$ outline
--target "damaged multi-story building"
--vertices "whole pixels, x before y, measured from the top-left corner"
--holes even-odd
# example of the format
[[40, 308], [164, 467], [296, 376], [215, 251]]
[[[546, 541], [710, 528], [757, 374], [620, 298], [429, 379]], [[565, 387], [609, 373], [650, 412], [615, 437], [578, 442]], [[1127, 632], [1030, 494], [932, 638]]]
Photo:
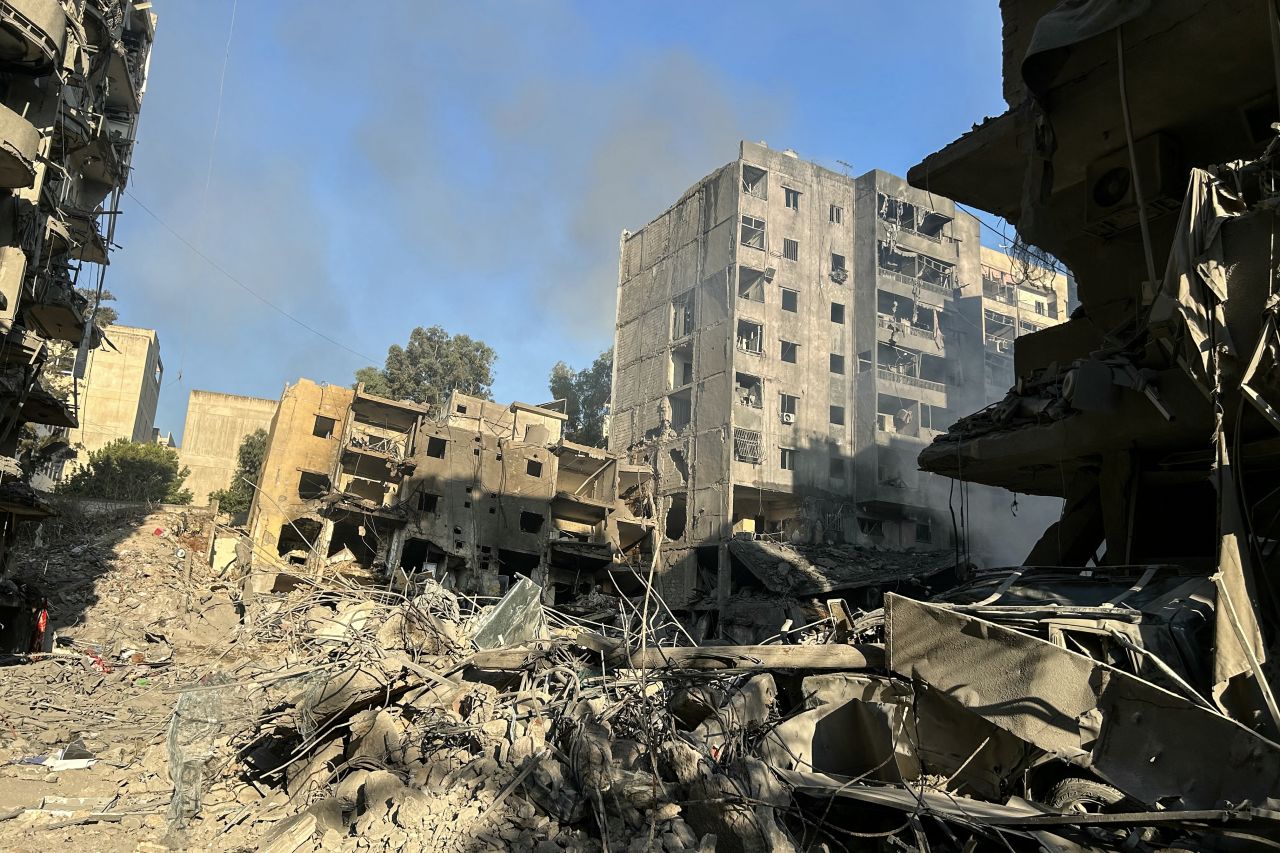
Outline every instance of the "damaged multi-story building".
[[454, 391], [439, 413], [412, 402], [391, 400], [356, 389], [302, 381], [285, 388], [271, 426], [268, 448], [247, 528], [258, 553], [317, 569], [338, 562], [406, 582], [427, 575], [465, 592], [492, 595], [506, 589], [517, 574], [528, 577], [555, 595], [568, 595], [595, 588], [598, 573], [617, 564], [636, 564], [653, 524], [645, 517], [649, 468], [627, 464], [617, 455], [563, 438], [564, 412], [550, 405], [500, 404]]
[[1065, 319], [1067, 279], [1061, 274], [980, 246], [980, 221], [941, 195], [912, 188], [902, 179], [878, 170], [854, 179], [761, 144], [742, 142], [738, 158], [700, 181], [657, 219], [621, 239], [610, 447], [654, 468], [664, 552], [663, 594], [680, 607], [695, 599], [725, 602], [732, 574], [727, 544], [735, 534], [807, 543], [839, 542], [897, 550], [951, 548], [957, 500], [945, 479], [917, 472], [916, 456], [960, 414], [1002, 397], [1013, 380], [1012, 338]]
[[[26, 423], [63, 431], [78, 426], [75, 398], [66, 400], [51, 391], [52, 377], [69, 371], [80, 378], [88, 354], [100, 341], [79, 288], [101, 293], [136, 138], [156, 20], [149, 5], [122, 0], [6, 0], [0, 4], [0, 191], [8, 196], [0, 212], [0, 457], [14, 457]], [[22, 473], [15, 463], [3, 469], [6, 500], [0, 504], [6, 543], [12, 536], [16, 519], [40, 513], [20, 484]], [[74, 353], [55, 365], [54, 348]]]

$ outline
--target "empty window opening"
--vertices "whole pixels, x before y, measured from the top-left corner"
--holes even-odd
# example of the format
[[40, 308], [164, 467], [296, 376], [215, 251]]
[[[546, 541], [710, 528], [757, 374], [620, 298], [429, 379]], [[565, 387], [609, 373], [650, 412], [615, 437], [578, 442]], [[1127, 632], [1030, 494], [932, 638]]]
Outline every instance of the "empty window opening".
[[738, 297], [750, 301], [765, 302], [765, 293], [764, 289], [765, 279], [765, 272], [744, 267], [739, 267]]
[[672, 350], [670, 357], [670, 369], [669, 373], [670, 387], [674, 389], [693, 383], [694, 371], [692, 349], [686, 348]]
[[900, 450], [893, 446], [877, 446], [878, 481], [882, 485], [894, 488], [907, 489], [915, 488], [917, 476], [916, 463], [916, 453]]
[[740, 404], [759, 409], [763, 404], [763, 384], [761, 378], [743, 373], [735, 373], [735, 400]]
[[688, 426], [691, 421], [691, 396], [688, 390], [667, 396], [670, 409], [671, 425], [673, 429], [679, 430]]
[[744, 214], [741, 218], [741, 232], [740, 241], [741, 245], [763, 250], [765, 246], [765, 233], [766, 225], [765, 220]]
[[843, 211], [842, 207], [835, 205], [830, 205], [829, 210], [829, 222], [832, 224], [842, 224]]
[[925, 523], [917, 522], [915, 526], [915, 541], [918, 543], [932, 543], [932, 537], [931, 524], [924, 522]]
[[798, 344], [795, 342], [780, 340], [780, 357], [783, 362], [790, 363], [797, 363], [798, 357]]
[[862, 373], [870, 371], [873, 367], [872, 352], [869, 350], [858, 353], [858, 372]]
[[740, 319], [737, 324], [737, 346], [739, 350], [759, 355], [763, 350], [763, 324]]
[[766, 170], [753, 166], [742, 164], [742, 188], [745, 193], [763, 199], [767, 199], [767, 174]]
[[492, 506], [491, 505], [488, 509], [488, 513], [491, 514], [496, 514], [496, 507]]
[[477, 457], [481, 456], [481, 449], [477, 447], [473, 449], [473, 455]]
[[472, 505], [471, 501], [467, 500], [469, 501], [464, 501], [463, 507], [469, 509]]
[[417, 509], [422, 512], [431, 513], [437, 513], [440, 499], [439, 495], [424, 492], [420, 492], [417, 497]]
[[845, 320], [845, 304], [832, 302], [830, 309], [830, 318], [831, 322], [839, 324], [844, 324]]
[[843, 375], [845, 371], [845, 358], [842, 354], [830, 353], [829, 366], [831, 374]]
[[735, 428], [734, 433], [734, 456], [738, 460], [758, 465], [761, 461], [762, 437], [760, 431]]
[[463, 404], [456, 404], [456, 413], [464, 415], [468, 413], [467, 405]]
[[831, 253], [831, 266], [832, 270], [837, 270], [844, 271], [846, 268], [845, 256], [835, 253]]
[[783, 288], [781, 292], [781, 304], [782, 310], [790, 312], [798, 312], [798, 291]]
[[312, 551], [322, 532], [322, 523], [316, 520], [305, 518], [296, 518], [281, 525], [277, 538], [277, 546], [278, 556], [286, 558], [292, 564], [304, 564], [308, 556]]
[[540, 461], [535, 459], [527, 460], [526, 471], [527, 474], [532, 477], [541, 477], [543, 468], [543, 463]]
[[833, 405], [829, 407], [829, 423], [833, 425], [845, 425], [845, 410], [843, 406]]
[[893, 226], [914, 232], [935, 241], [940, 241], [944, 227], [953, 220], [950, 216], [883, 193], [877, 193], [877, 211], [879, 218]]
[[783, 255], [786, 260], [797, 261], [799, 256], [798, 241], [784, 237], [783, 244]]
[[948, 361], [944, 358], [923, 353], [919, 357], [919, 375], [921, 379], [944, 384], [947, 380]]
[[428, 457], [439, 458], [444, 458], [446, 451], [446, 439], [435, 436], [429, 436], [427, 442], [426, 453]]
[[369, 568], [385, 546], [389, 543], [390, 538], [386, 531], [380, 529], [377, 525], [367, 521], [353, 521], [337, 521], [333, 526], [328, 552], [328, 556], [332, 557], [346, 548], [350, 550], [359, 565], [364, 568]]
[[832, 280], [838, 283], [843, 283], [847, 280], [848, 276], [847, 270], [845, 264], [845, 256], [833, 253], [831, 255], [831, 263], [830, 276]]
[[940, 308], [904, 296], [900, 296], [883, 290], [877, 290], [877, 312], [879, 316], [879, 325], [892, 331], [897, 335], [904, 335], [931, 340], [936, 344], [941, 344]]
[[407, 538], [401, 552], [400, 566], [407, 573], [413, 574], [430, 568], [434, 573], [437, 567], [443, 566], [444, 553], [432, 543], [426, 540], [417, 538]]
[[316, 415], [315, 422], [313, 428], [313, 436], [328, 439], [332, 438], [336, 424], [336, 420], [332, 418]]
[[674, 448], [669, 451], [669, 457], [673, 465], [682, 478], [682, 482], [687, 482], [689, 474], [684, 452]]
[[679, 339], [687, 336], [693, 332], [695, 325], [693, 291], [691, 290], [672, 300], [672, 339]]
[[801, 191], [790, 188], [784, 186], [785, 202], [787, 209], [799, 210]]
[[522, 511], [520, 515], [520, 530], [525, 533], [537, 534], [542, 529], [544, 522], [544, 516], [540, 514], [527, 511]]
[[844, 458], [837, 456], [832, 456], [829, 460], [829, 476], [833, 479], [843, 480], [845, 476], [846, 467]]
[[319, 498], [329, 493], [331, 486], [330, 478], [325, 474], [314, 472], [302, 471], [299, 478], [298, 489], [299, 498], [303, 500], [311, 500]]
[[687, 510], [686, 497], [682, 495], [673, 495], [670, 499], [670, 504], [666, 514], [665, 525], [665, 538], [673, 541], [680, 540], [685, 532], [687, 521]]
[[878, 537], [883, 536], [883, 520], [864, 518], [860, 517], [858, 520], [859, 530], [863, 535]]
[[798, 396], [786, 394], [780, 394], [780, 412], [783, 423], [793, 423], [797, 414], [798, 406]]
[[780, 448], [780, 470], [795, 471], [796, 453], [795, 449], [789, 448]]

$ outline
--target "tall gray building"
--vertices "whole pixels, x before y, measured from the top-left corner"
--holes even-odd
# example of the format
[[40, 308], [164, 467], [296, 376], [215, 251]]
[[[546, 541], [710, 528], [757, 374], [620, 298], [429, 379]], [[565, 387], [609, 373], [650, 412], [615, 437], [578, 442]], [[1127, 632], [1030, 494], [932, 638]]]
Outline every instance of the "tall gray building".
[[[916, 459], [921, 449], [960, 414], [982, 407], [990, 397], [984, 351], [1001, 345], [984, 331], [984, 272], [977, 219], [881, 170], [851, 178], [764, 145], [742, 142], [739, 158], [703, 179], [664, 214], [621, 240], [610, 448], [654, 465], [659, 526], [664, 532], [664, 593], [680, 602], [711, 594], [723, 600], [732, 585], [724, 541], [734, 533], [768, 535], [791, 541], [836, 541], [893, 548], [944, 547], [951, 543], [950, 481], [918, 473]], [[1038, 295], [1025, 304], [1046, 306], [1039, 326], [1065, 315], [1065, 278], [1024, 275], [1021, 284]]]

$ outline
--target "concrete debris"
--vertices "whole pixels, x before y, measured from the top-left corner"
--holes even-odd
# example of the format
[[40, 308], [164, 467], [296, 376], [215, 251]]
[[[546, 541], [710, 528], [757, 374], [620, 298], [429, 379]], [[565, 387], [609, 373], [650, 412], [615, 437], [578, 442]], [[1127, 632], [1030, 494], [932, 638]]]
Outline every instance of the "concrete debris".
[[[302, 851], [338, 850], [751, 851], [1023, 848], [1154, 851], [1177, 845], [1213, 850], [1220, 840], [1261, 838], [1280, 829], [1280, 811], [1267, 786], [1280, 766], [1280, 748], [1201, 703], [993, 620], [995, 604], [929, 603], [889, 594], [885, 612], [850, 609], [847, 629], [810, 628], [802, 645], [695, 646], [666, 624], [660, 595], [653, 588], [632, 599], [587, 593], [574, 606], [549, 607], [540, 588], [521, 578], [502, 599], [472, 598], [427, 580], [411, 598], [335, 574], [310, 573], [277, 592], [248, 591], [261, 569], [188, 567], [175, 551], [214, 554], [208, 540], [224, 535], [195, 514], [88, 520], [56, 537], [64, 588], [89, 585], [95, 593], [53, 613], [61, 646], [10, 667], [0, 689], [0, 719], [19, 736], [5, 748], [10, 761], [72, 745], [98, 758], [93, 767], [67, 775], [29, 764], [9, 765], [24, 787], [0, 790], [0, 846], [19, 847], [61, 838], [105, 851], [147, 849]], [[123, 598], [170, 599], [181, 626]], [[116, 650], [157, 644], [162, 635], [169, 651], [155, 663]], [[1203, 766], [1200, 744], [1232, 757], [1218, 770]], [[220, 591], [187, 613], [182, 602], [199, 587]], [[498, 644], [489, 640], [517, 623], [539, 628]], [[565, 611], [589, 610], [589, 622]]]

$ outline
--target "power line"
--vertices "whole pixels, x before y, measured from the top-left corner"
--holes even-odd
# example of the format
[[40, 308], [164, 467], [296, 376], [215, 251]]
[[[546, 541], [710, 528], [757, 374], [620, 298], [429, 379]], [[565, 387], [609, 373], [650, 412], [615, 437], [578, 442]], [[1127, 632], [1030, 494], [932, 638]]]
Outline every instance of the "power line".
[[[1029, 245], [1024, 243], [1028, 256], [1040, 262], [1045, 268], [1055, 272], [1062, 272], [1066, 267], [1058, 260], [1031, 250]], [[1009, 238], [1007, 234], [997, 229], [984, 220], [980, 214], [985, 212], [972, 209], [958, 202], [954, 202], [956, 207], [973, 216], [981, 225], [1000, 237], [1007, 242]]]
[[174, 237], [192, 252], [233, 283], [273, 310], [309, 332], [370, 364], [376, 364], [377, 360], [360, 352], [355, 350], [291, 314], [250, 287], [202, 251], [194, 244], [173, 228], [129, 190], [125, 193], [145, 212]]

